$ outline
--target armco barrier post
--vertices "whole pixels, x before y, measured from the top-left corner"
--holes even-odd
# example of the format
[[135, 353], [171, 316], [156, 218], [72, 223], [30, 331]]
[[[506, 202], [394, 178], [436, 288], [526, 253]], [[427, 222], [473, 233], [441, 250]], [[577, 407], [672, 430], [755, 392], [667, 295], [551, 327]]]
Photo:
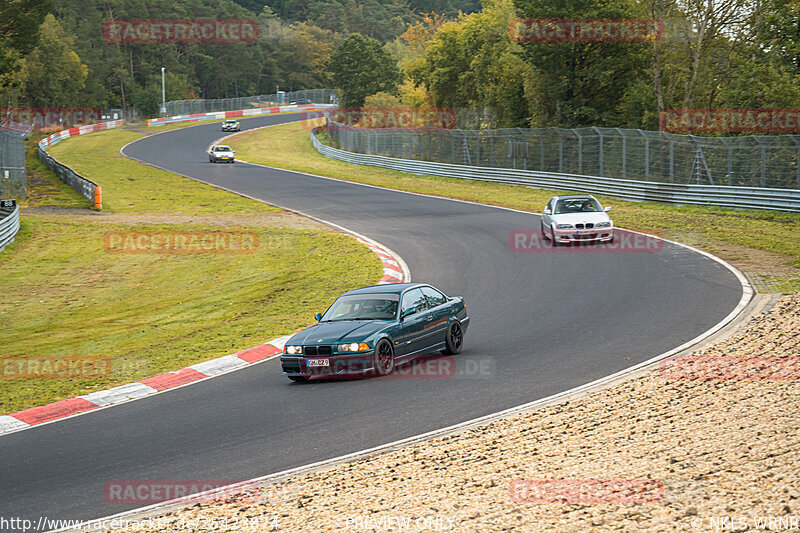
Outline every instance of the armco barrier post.
[[94, 190], [94, 204], [97, 210], [102, 210], [102, 192], [101, 187], [97, 186]]

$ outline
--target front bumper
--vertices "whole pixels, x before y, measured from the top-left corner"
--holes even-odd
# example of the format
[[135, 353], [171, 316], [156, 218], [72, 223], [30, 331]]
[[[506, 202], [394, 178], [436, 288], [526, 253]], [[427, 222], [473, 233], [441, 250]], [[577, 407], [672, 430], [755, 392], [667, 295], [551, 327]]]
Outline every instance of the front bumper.
[[[281, 357], [281, 364], [283, 376], [319, 377], [354, 376], [365, 374], [373, 370], [373, 350], [349, 355], [334, 354], [326, 356], [289, 355], [284, 353]], [[329, 359], [329, 366], [308, 366], [309, 360], [318, 360], [320, 359]]]
[[580, 243], [603, 242], [610, 242], [613, 238], [614, 227], [607, 227], [605, 228], [579, 229], [558, 229], [554, 230], [554, 235], [557, 243]]

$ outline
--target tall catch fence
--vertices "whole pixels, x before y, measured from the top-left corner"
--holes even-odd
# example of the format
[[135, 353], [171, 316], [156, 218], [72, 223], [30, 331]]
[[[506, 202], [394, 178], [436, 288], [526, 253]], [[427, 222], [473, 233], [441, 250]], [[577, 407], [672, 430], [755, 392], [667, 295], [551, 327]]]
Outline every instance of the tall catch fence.
[[336, 94], [334, 89], [315, 89], [286, 92], [248, 97], [217, 99], [195, 99], [166, 102], [166, 116], [225, 111], [244, 110], [250, 108], [268, 107], [286, 105], [293, 103], [300, 104], [331, 104], [336, 102]]
[[368, 129], [349, 126], [328, 118], [326, 131], [336, 147], [351, 152], [404, 159], [483, 167], [511, 169], [677, 184], [683, 184], [790, 189], [800, 189], [800, 135], [743, 136], [733, 137], [705, 137], [632, 129], [588, 127], [571, 129], [553, 128], [474, 130], [419, 128], [415, 129], [385, 128]]
[[25, 155], [24, 139], [32, 132], [32, 126], [13, 122], [4, 117], [0, 122], [0, 199], [17, 198], [26, 198]]

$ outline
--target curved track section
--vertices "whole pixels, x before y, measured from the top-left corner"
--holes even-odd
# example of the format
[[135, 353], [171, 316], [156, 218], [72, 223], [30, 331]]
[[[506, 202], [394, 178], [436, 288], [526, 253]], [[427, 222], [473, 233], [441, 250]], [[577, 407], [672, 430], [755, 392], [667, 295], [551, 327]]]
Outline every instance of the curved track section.
[[[468, 360], [481, 369], [470, 375], [443, 375], [441, 379], [376, 379], [294, 385], [281, 376], [277, 359], [194, 385], [1, 438], [0, 516], [86, 519], [114, 514], [138, 506], [110, 505], [104, 499], [104, 484], [117, 480], [243, 480], [377, 446], [529, 402], [600, 378], [670, 350], [714, 326], [736, 307], [744, 290], [733, 273], [720, 263], [670, 242], [658, 253], [511, 253], [508, 243], [509, 231], [539, 228], [538, 217], [524, 213], [370, 187], [249, 164], [209, 165], [204, 149], [222, 134], [216, 123], [146, 137], [124, 148], [123, 154], [169, 170], [344, 226], [390, 247], [407, 261], [415, 281], [425, 281], [466, 298], [472, 322], [456, 367], [464, 371]], [[297, 120], [298, 116], [275, 116], [242, 120], [243, 130]]]

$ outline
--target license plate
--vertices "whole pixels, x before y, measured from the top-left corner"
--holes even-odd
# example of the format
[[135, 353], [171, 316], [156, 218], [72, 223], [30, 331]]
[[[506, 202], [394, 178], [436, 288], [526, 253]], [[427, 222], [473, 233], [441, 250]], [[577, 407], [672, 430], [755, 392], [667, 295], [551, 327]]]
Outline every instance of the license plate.
[[329, 359], [310, 359], [308, 360], [307, 361], [307, 366], [310, 367], [318, 367], [329, 366]]

